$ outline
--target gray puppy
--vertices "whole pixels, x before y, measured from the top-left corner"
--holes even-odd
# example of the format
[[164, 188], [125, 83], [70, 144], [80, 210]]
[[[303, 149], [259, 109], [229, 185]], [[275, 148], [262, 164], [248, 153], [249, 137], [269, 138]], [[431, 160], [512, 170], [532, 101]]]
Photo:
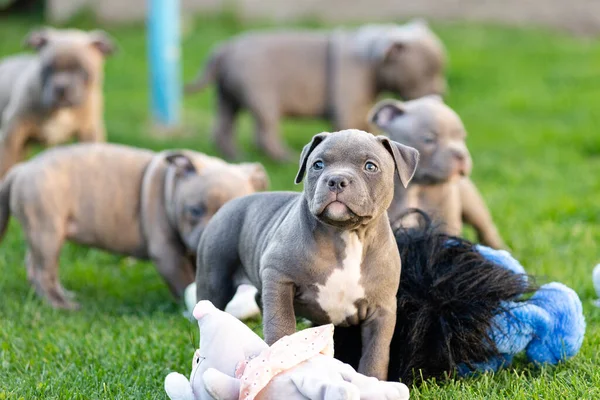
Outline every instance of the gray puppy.
[[14, 166], [0, 185], [0, 240], [5, 232], [11, 212], [19, 221], [25, 233], [27, 244], [26, 266], [28, 278], [39, 294], [57, 308], [73, 309], [77, 307], [60, 283], [58, 276], [58, 259], [63, 242], [67, 240], [117, 253], [153, 261], [174, 294], [179, 296], [194, 279], [194, 258], [201, 233], [212, 216], [224, 203], [233, 198], [249, 194], [267, 187], [267, 174], [261, 164], [228, 164], [221, 160], [190, 151], [166, 151], [160, 153], [118, 145], [97, 143], [63, 146], [48, 150], [28, 161]]
[[222, 310], [230, 300], [241, 275], [259, 289], [261, 297], [265, 340], [270, 345], [282, 337], [296, 332], [296, 315], [306, 317], [317, 324], [333, 323], [338, 326], [361, 325], [364, 342], [359, 372], [382, 379], [386, 379], [389, 356], [389, 347], [395, 324], [396, 300], [401, 264], [391, 228], [385, 213], [393, 198], [394, 177], [397, 173], [403, 185], [407, 185], [414, 173], [418, 160], [417, 150], [356, 129], [339, 132], [318, 134], [303, 148], [296, 183], [301, 183], [306, 172], [306, 181], [303, 193], [279, 192], [256, 194], [233, 200], [218, 211], [208, 225], [199, 243], [196, 280], [198, 301], [208, 299]]
[[237, 153], [233, 135], [235, 118], [240, 110], [247, 109], [255, 119], [257, 144], [271, 157], [278, 160], [287, 159], [290, 153], [279, 137], [279, 121], [282, 116], [297, 117], [328, 118], [335, 130], [350, 129], [367, 129], [364, 117], [375, 102], [377, 95], [384, 91], [392, 91], [407, 99], [416, 98], [427, 94], [444, 93], [446, 85], [444, 74], [445, 53], [441, 42], [422, 20], [402, 25], [367, 25], [354, 30], [322, 31], [279, 31], [246, 33], [224, 43], [214, 50], [205, 69], [186, 89], [188, 93], [200, 90], [213, 81], [217, 86], [217, 116], [214, 128], [214, 138], [219, 148], [226, 157], [233, 158]]
[[77, 30], [59, 30], [46, 28], [29, 33], [25, 41], [26, 45], [37, 50], [36, 55], [17, 55], [0, 60], [0, 179], [10, 167], [24, 158], [27, 145], [31, 142], [38, 142], [50, 146], [65, 142], [75, 136], [81, 141], [96, 142], [105, 141], [105, 131], [103, 117], [103, 96], [102, 91], [104, 58], [116, 49], [112, 41], [103, 31], [84, 32]]
[[382, 100], [372, 110], [368, 120], [384, 131], [391, 139], [418, 149], [420, 156], [420, 162], [412, 182], [407, 189], [396, 184], [394, 200], [388, 212], [391, 222], [397, 223], [401, 214], [408, 208], [416, 207], [425, 211], [435, 220], [441, 224], [446, 233], [453, 235], [462, 235], [463, 221], [475, 228], [481, 243], [496, 248], [506, 247], [498, 232], [488, 208], [476, 187], [469, 177], [472, 167], [472, 159], [465, 142], [466, 131], [460, 117], [437, 96], [428, 96], [411, 101]]

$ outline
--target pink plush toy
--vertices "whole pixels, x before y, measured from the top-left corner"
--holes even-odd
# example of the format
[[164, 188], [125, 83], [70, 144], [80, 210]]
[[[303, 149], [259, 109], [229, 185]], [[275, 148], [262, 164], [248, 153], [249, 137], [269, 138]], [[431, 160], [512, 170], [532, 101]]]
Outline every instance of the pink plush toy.
[[409, 391], [406, 385], [396, 382], [385, 382], [359, 374], [352, 367], [333, 358], [333, 325], [326, 325], [304, 330], [280, 339], [269, 348], [264, 341], [243, 323], [231, 315], [217, 309], [208, 301], [201, 301], [194, 308], [193, 315], [198, 321], [200, 332], [200, 349], [196, 350], [189, 380], [181, 374], [173, 372], [165, 378], [165, 389], [170, 400], [298, 400], [302, 399], [325, 400], [408, 400]]

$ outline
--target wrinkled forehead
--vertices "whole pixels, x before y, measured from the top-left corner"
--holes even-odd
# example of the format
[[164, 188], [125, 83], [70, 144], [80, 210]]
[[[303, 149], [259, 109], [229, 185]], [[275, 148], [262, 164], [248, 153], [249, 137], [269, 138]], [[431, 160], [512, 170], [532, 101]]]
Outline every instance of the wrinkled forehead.
[[343, 131], [330, 134], [327, 139], [317, 146], [311, 155], [311, 160], [321, 159], [327, 163], [362, 163], [368, 159], [372, 159], [381, 163], [388, 162], [392, 162], [391, 156], [385, 149], [381, 142], [376, 139], [374, 135], [361, 131], [349, 130], [351, 131]]
[[431, 118], [432, 129], [435, 129], [437, 134], [445, 136], [454, 139], [462, 139], [467, 135], [463, 124], [457, 113], [444, 104], [440, 104], [431, 114]]
[[88, 32], [72, 29], [67, 29], [69, 30], [51, 31], [46, 33], [49, 45], [57, 47], [72, 47], [85, 46], [91, 43], [91, 36]]
[[238, 197], [249, 192], [249, 184], [246, 182], [237, 182], [237, 184], [216, 184], [214, 180], [206, 183], [203, 187], [203, 190], [194, 197], [194, 201], [199, 201], [209, 208], [218, 208], [231, 199]]
[[47, 60], [55, 59], [58, 60], [71, 60], [76, 59], [82, 63], [85, 54], [93, 51], [91, 37], [86, 32], [73, 31], [75, 32], [53, 32], [48, 34], [48, 42], [42, 49], [40, 52], [40, 56]]
[[245, 190], [249, 184], [249, 179], [240, 172], [226, 166], [218, 168], [207, 167], [201, 170], [198, 175], [193, 176], [181, 181], [181, 187], [184, 193], [204, 197], [211, 196], [215, 197], [230, 196], [235, 193]]
[[451, 109], [446, 105], [440, 102], [433, 100], [417, 100], [405, 102], [406, 113], [395, 119], [392, 125], [397, 130], [403, 130], [408, 134], [412, 133], [417, 134], [425, 130], [433, 132], [440, 135], [464, 136], [465, 130], [460, 117]]
[[55, 70], [68, 70], [85, 67], [87, 63], [81, 52], [75, 49], [63, 47], [54, 49], [54, 51], [46, 51], [42, 56], [42, 63], [46, 66], [52, 67]]

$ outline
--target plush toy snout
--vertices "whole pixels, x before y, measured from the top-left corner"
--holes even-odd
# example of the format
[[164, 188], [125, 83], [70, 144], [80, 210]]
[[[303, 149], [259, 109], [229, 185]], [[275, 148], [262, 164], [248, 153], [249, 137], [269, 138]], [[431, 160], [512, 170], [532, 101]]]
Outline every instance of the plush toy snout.
[[198, 320], [199, 320], [208, 314], [213, 312], [217, 310], [216, 308], [210, 301], [206, 300], [201, 300], [203, 301], [198, 302], [194, 308], [193, 312], [193, 316]]

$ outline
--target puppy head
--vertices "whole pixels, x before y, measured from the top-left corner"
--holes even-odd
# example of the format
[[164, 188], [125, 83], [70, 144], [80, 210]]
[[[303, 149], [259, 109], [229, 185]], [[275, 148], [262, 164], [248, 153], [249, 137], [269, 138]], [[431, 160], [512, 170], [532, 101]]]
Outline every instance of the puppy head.
[[214, 214], [228, 201], [234, 198], [251, 194], [257, 191], [268, 189], [268, 179], [264, 167], [258, 163], [230, 164], [224, 163], [203, 165], [182, 152], [174, 152], [165, 158], [172, 168], [167, 174], [166, 190], [172, 192], [165, 197], [171, 200], [171, 204], [166, 204], [169, 217], [189, 251], [195, 253], [202, 233], [205, 227]]
[[359, 51], [368, 59], [377, 65], [377, 75], [378, 83], [381, 89], [395, 92], [407, 100], [431, 94], [444, 94], [447, 86], [445, 75], [446, 57], [444, 47], [439, 39], [423, 20], [416, 20], [404, 25], [367, 25], [359, 30], [357, 39]]
[[86, 32], [72, 29], [66, 30], [58, 30], [50, 28], [44, 28], [29, 33], [25, 39], [25, 45], [34, 49], [38, 52], [41, 64], [42, 104], [45, 108], [51, 109], [77, 106], [83, 102], [90, 87], [102, 81], [103, 75], [103, 59], [114, 52], [116, 48], [111, 38], [103, 31]]
[[466, 131], [460, 118], [452, 109], [445, 105], [439, 96], [427, 96], [413, 101], [401, 102], [393, 100], [384, 100], [375, 105], [369, 116], [369, 122], [375, 125], [382, 130], [393, 140], [415, 148], [419, 151], [420, 157], [419, 165], [413, 179], [413, 183], [432, 184], [446, 182], [453, 179], [471, 174], [472, 160], [466, 145]]
[[322, 133], [314, 136], [311, 142], [304, 147], [301, 156], [299, 170], [295, 181], [300, 184], [306, 172], [304, 192], [311, 213], [322, 222], [345, 229], [352, 229], [366, 224], [385, 213], [391, 203], [394, 192], [394, 181], [396, 172], [405, 187], [411, 179], [417, 166], [419, 156], [416, 150], [407, 146], [394, 142], [383, 136], [375, 136], [369, 133], [357, 130], [346, 130], [333, 133]]

